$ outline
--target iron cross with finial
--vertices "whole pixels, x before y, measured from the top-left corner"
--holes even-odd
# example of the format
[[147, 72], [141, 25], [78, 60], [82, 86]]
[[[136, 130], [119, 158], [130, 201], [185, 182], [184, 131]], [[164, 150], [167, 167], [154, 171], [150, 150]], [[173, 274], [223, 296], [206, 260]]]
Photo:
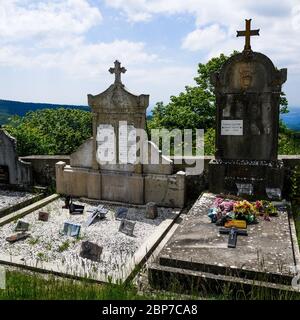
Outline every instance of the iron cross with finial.
[[114, 63], [114, 67], [110, 68], [109, 71], [112, 75], [114, 72], [115, 76], [115, 84], [119, 83], [122, 84], [121, 79], [121, 73], [125, 73], [127, 70], [123, 67], [121, 67], [121, 64], [117, 59]]
[[250, 42], [251, 36], [259, 36], [259, 29], [253, 30], [251, 30], [251, 20], [253, 19], [246, 19], [246, 30], [244, 31], [237, 31], [237, 37], [245, 36], [245, 45], [244, 50], [247, 51], [251, 51], [251, 47]]

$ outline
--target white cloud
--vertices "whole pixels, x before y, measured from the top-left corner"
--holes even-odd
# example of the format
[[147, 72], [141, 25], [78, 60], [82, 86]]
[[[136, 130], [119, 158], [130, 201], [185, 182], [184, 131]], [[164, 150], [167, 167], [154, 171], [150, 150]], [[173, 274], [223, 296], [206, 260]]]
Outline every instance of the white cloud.
[[11, 0], [0, 0], [0, 66], [6, 66], [21, 67], [26, 69], [35, 68], [63, 70], [73, 77], [80, 78], [90, 78], [100, 75], [117, 58], [128, 65], [139, 64], [153, 61], [157, 57], [153, 54], [148, 54], [145, 49], [145, 44], [140, 42], [133, 42], [125, 40], [115, 40], [111, 42], [97, 42], [91, 43], [86, 40], [87, 32], [102, 21], [102, 15], [98, 8], [91, 6], [88, 0], [57, 0], [51, 1]]
[[102, 21], [102, 16], [98, 8], [92, 6], [85, 0], [55, 0], [44, 2], [45, 1], [11, 0], [0, 0], [0, 37], [2, 41], [12, 42], [35, 37], [60, 37], [66, 35], [77, 35], [82, 34]]
[[184, 39], [182, 44], [182, 48], [187, 49], [192, 51], [203, 50], [210, 50], [212, 46], [213, 46], [222, 41], [226, 39], [226, 33], [221, 29], [219, 25], [215, 24], [212, 25], [206, 28], [200, 29], [200, 28], [193, 31], [187, 35]]
[[[141, 0], [137, 1], [133, 0], [106, 0], [107, 5], [120, 10], [127, 16], [128, 20], [135, 22], [143, 20], [146, 21], [152, 18], [156, 15], [189, 14], [195, 16], [195, 29], [186, 35], [182, 41], [182, 48], [187, 50], [196, 51], [198, 50], [206, 52], [205, 60], [222, 52], [229, 54], [235, 49], [242, 50], [243, 46], [243, 39], [236, 39], [236, 30], [240, 30], [244, 29], [244, 18], [253, 18], [252, 28], [261, 28], [261, 37], [253, 37], [252, 41], [254, 50], [263, 52], [269, 55], [273, 59], [275, 63], [293, 69], [290, 71], [300, 73], [300, 58], [299, 54], [300, 50], [299, 43], [296, 39], [300, 39], [300, 7], [299, 0], [278, 0], [254, 2], [251, 0], [235, 1], [213, 0], [208, 1], [204, 0]], [[145, 17], [145, 19], [139, 19], [136, 17]]]

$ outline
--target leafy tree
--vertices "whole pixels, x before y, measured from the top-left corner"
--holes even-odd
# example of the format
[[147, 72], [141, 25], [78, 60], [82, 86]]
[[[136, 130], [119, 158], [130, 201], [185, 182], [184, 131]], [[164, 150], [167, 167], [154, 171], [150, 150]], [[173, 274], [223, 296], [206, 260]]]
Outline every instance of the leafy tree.
[[37, 154], [41, 155], [46, 154], [50, 155], [57, 154], [69, 154], [75, 151], [77, 148], [83, 141], [92, 136], [92, 117], [90, 112], [74, 109], [45, 109], [29, 112], [24, 117], [16, 116], [10, 118], [5, 128], [9, 133], [17, 139], [17, 150], [19, 155], [22, 156]]

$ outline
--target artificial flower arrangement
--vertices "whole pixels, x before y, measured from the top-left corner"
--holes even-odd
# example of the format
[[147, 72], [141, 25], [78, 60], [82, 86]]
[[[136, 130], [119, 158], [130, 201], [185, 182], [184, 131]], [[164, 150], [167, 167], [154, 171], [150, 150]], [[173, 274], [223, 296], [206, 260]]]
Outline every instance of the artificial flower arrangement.
[[227, 201], [222, 198], [217, 198], [214, 202], [213, 207], [209, 209], [208, 215], [213, 223], [215, 223], [218, 225], [223, 225], [229, 220], [245, 220], [249, 224], [253, 224], [258, 223], [257, 218], [259, 216], [263, 216], [265, 220], [269, 221], [271, 216], [277, 216], [277, 210], [271, 202], [263, 200], [262, 201], [250, 202], [246, 200], [238, 201]]

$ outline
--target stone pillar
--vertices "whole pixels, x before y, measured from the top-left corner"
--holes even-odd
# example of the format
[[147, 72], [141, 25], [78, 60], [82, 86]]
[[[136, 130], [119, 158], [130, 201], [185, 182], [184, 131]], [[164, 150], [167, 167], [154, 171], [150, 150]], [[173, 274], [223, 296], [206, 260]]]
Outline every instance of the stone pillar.
[[56, 192], [60, 194], [64, 194], [66, 192], [64, 184], [64, 169], [66, 165], [66, 163], [61, 161], [59, 162], [57, 162], [55, 166], [56, 170]]

